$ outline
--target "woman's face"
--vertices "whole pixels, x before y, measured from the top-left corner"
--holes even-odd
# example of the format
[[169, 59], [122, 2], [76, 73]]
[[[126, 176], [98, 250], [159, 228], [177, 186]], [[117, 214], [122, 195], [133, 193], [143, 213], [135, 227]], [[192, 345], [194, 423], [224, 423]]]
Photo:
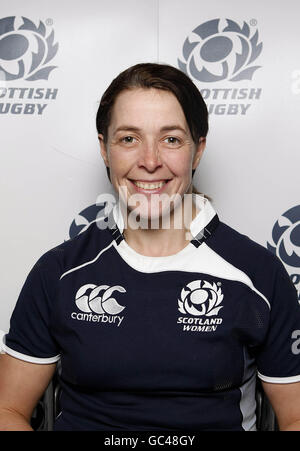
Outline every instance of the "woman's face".
[[122, 186], [125, 191], [129, 201], [131, 196], [133, 200], [142, 196], [132, 196], [137, 194], [143, 195], [143, 203], [130, 202], [129, 210], [133, 209], [143, 217], [147, 219], [161, 216], [164, 211], [164, 202], [158, 204], [153, 201], [159, 197], [165, 199], [178, 193], [182, 198], [185, 193], [191, 193], [192, 170], [196, 168], [201, 157], [205, 146], [205, 139], [200, 139], [198, 146], [193, 141], [181, 105], [171, 92], [152, 88], [148, 89], [137, 88], [123, 91], [117, 97], [112, 111], [110, 124], [108, 128], [108, 138], [106, 146], [100, 133], [99, 137], [102, 157], [109, 168], [111, 181], [117, 193]]

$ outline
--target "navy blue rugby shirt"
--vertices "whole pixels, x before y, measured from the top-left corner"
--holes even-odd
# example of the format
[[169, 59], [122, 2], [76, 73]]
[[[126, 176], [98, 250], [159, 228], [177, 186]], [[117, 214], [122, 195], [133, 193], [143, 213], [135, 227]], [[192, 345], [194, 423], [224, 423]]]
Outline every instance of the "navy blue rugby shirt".
[[293, 351], [293, 332], [300, 329], [300, 309], [295, 288], [280, 260], [264, 247], [220, 221], [210, 202], [197, 194], [195, 199], [201, 209], [190, 225], [193, 240], [176, 255], [158, 257], [142, 256], [129, 247], [122, 235], [122, 224], [115, 208], [111, 228], [100, 229], [95, 222], [85, 232], [45, 253], [36, 263], [27, 277], [12, 315], [10, 329], [4, 340], [4, 351], [25, 361], [43, 364], [61, 360], [62, 412], [56, 421], [55, 430], [62, 430], [255, 430], [255, 383], [257, 374], [264, 381], [276, 383], [300, 382], [300, 355]]

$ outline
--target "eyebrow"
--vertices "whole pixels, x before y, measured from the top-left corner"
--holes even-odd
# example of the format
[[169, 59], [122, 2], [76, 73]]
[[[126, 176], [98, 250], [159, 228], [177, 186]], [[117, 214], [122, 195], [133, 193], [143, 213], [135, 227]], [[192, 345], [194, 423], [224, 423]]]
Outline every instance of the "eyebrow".
[[[173, 125], [167, 125], [161, 128], [160, 131], [161, 132], [176, 130], [180, 130], [181, 131], [185, 134], [187, 134], [187, 131], [179, 125], [175, 124]], [[141, 130], [140, 128], [128, 125], [120, 125], [114, 132], [115, 135], [118, 131], [125, 131], [140, 132]]]

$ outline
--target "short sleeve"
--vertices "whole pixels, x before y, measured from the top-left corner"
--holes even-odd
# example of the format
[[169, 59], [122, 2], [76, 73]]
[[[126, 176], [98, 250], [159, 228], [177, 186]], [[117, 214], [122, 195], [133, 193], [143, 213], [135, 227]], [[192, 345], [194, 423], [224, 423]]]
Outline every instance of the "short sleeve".
[[52, 320], [53, 308], [58, 287], [59, 277], [59, 266], [52, 250], [43, 255], [35, 264], [28, 275], [19, 295], [17, 302], [11, 317], [9, 333], [3, 337], [3, 341], [2, 348], [4, 352], [22, 360], [34, 363], [48, 364], [58, 361], [60, 357], [59, 349], [52, 332]]
[[298, 301], [297, 291], [281, 261], [277, 258], [277, 269], [275, 272], [275, 277], [272, 298], [270, 302], [271, 307], [268, 331], [264, 342], [259, 351], [257, 358], [257, 363], [258, 375], [264, 382], [279, 383], [287, 383], [300, 382], [300, 347], [296, 347], [295, 337], [300, 336], [300, 305]]

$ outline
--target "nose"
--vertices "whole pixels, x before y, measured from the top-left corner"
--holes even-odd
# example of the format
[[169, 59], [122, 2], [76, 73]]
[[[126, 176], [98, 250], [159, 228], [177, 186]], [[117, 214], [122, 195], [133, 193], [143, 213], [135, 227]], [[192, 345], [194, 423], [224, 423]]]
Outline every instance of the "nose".
[[141, 147], [140, 152], [138, 163], [138, 167], [143, 167], [148, 170], [146, 171], [153, 172], [158, 168], [162, 166], [158, 145], [154, 142], [147, 142]]

